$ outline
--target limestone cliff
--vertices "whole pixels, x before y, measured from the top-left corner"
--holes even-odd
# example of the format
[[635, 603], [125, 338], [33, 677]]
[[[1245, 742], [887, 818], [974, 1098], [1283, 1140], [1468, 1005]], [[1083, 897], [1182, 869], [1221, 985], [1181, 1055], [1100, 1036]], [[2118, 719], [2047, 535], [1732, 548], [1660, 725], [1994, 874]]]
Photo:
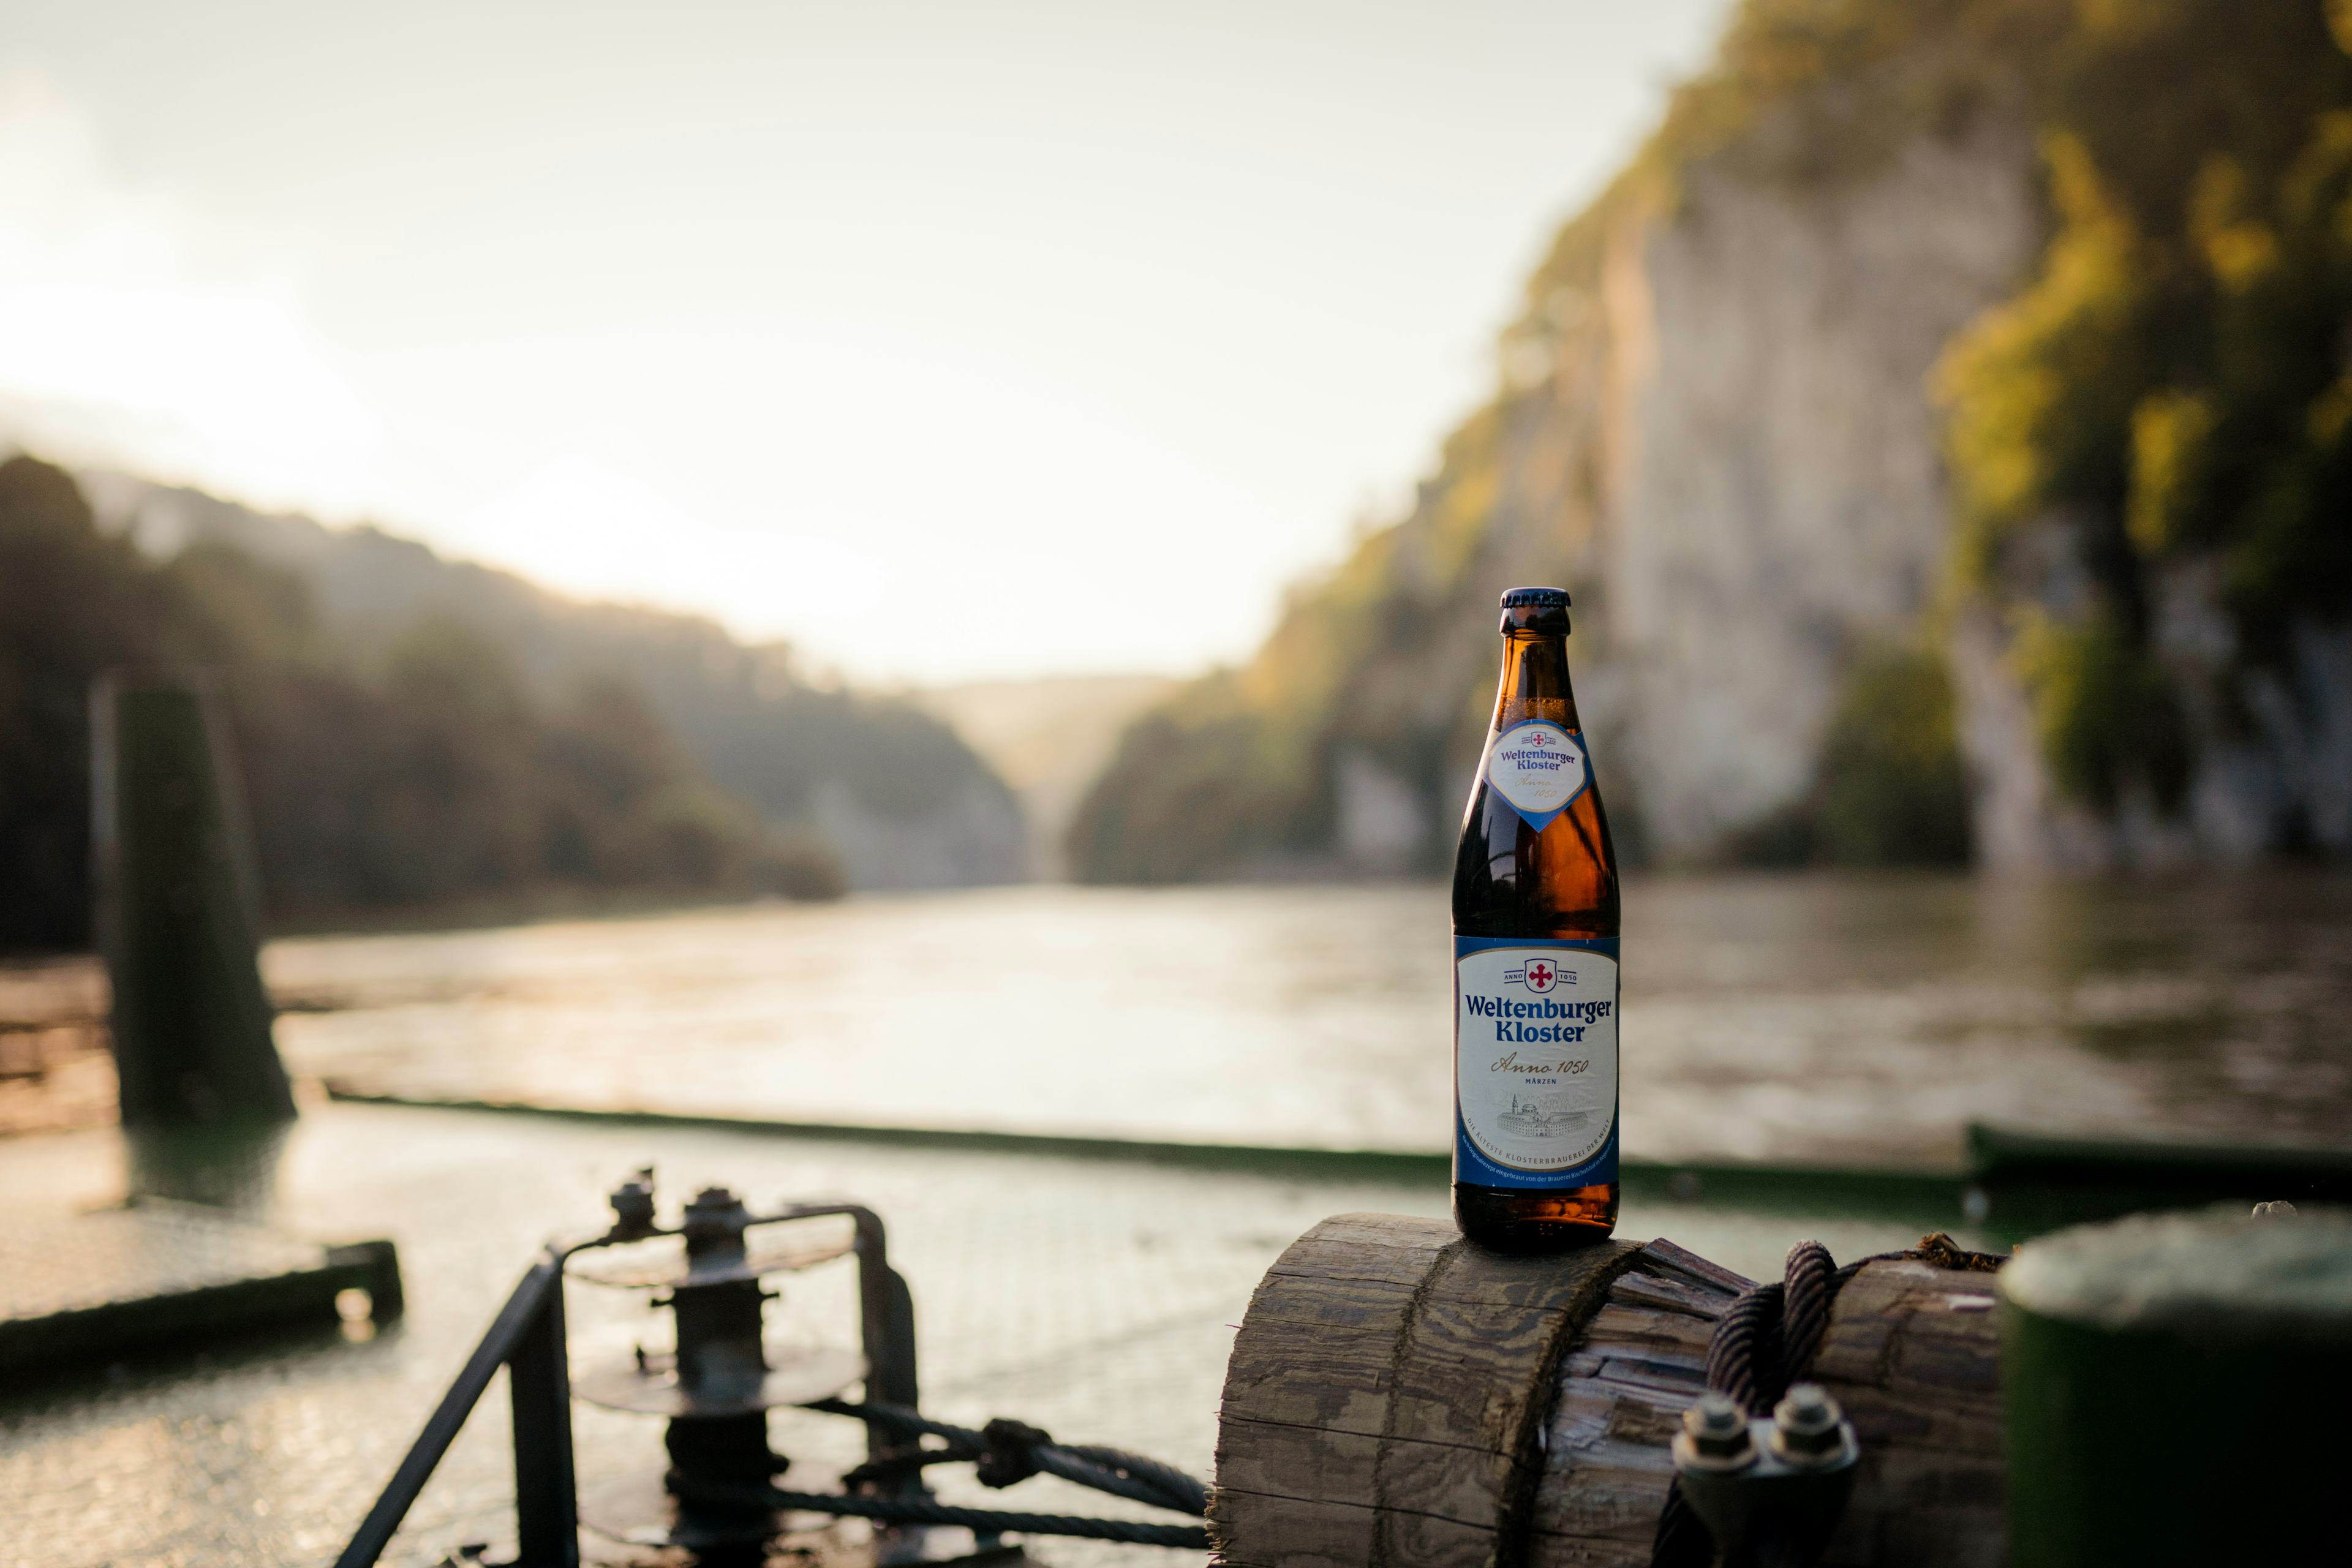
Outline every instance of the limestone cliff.
[[1870, 178], [1800, 194], [1706, 165], [1689, 172], [1676, 209], [1636, 217], [1614, 242], [1603, 285], [1605, 383], [1615, 400], [1595, 549], [1584, 574], [1606, 608], [1605, 637], [1585, 654], [1601, 710], [1623, 732], [1615, 774], [1634, 782], [1652, 847], [1672, 859], [1709, 854], [1730, 835], [1793, 804], [1808, 791], [1834, 697], [1858, 651], [1908, 637], [1940, 583], [1948, 503], [1927, 381], [1951, 333], [2012, 289], [2038, 236], [2028, 143], [2013, 126], [1992, 121], [1956, 139], [1921, 138]]
[[[1504, 344], [1496, 398], [1453, 434], [1407, 518], [1369, 537], [1326, 580], [1301, 589], [1254, 660], [1194, 684], [1136, 724], [1073, 826], [1073, 862], [1095, 879], [1435, 869], [1444, 863], [1492, 694], [1496, 591], [1517, 583], [1562, 583], [1577, 596], [1570, 662], [1620, 843], [1666, 862], [1727, 858], [1900, 859], [1965, 852], [2002, 866], [2086, 867], [2352, 845], [2352, 596], [2322, 571], [2252, 597], [2235, 521], [2117, 552], [2139, 479], [2044, 485], [2039, 521], [1983, 520], [1986, 474], [2066, 473], [2063, 436], [2104, 455], [2095, 478], [2128, 468], [2154, 416], [2195, 402], [2198, 370], [2146, 349], [2182, 320], [2150, 309], [2074, 361], [2044, 347], [2084, 289], [2049, 194], [2052, 149], [2076, 136], [2158, 194], [2216, 176], [2199, 134], [2294, 151], [2311, 124], [2323, 149], [2345, 85], [2315, 5], [2252, 28], [2213, 0], [2152, 20], [2043, 0], [1748, 0], [1712, 72], [1684, 89], [1652, 147], [1557, 240]], [[2267, 79], [2280, 126], [2216, 111], [2147, 153], [2145, 79], [2239, 107]], [[2325, 451], [2263, 560], [2334, 560]], [[2315, 430], [2328, 415], [2324, 375], [2295, 384]], [[2123, 393], [2084, 384], [2112, 363], [2137, 367]], [[1952, 469], [1954, 418], [1973, 434]], [[2162, 746], [2112, 734], [2145, 723]]]

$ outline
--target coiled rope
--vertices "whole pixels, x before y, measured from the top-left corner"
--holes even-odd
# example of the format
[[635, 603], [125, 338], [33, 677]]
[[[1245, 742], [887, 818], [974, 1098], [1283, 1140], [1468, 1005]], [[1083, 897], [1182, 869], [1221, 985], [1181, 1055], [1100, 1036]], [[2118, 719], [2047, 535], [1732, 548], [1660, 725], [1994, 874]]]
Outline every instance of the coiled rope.
[[[1728, 1397], [1751, 1417], [1769, 1415], [1791, 1384], [1803, 1379], [1822, 1345], [1836, 1295], [1866, 1264], [1882, 1260], [1916, 1259], [1946, 1268], [1992, 1272], [2006, 1259], [1961, 1248], [1948, 1233], [1926, 1235], [1916, 1247], [1874, 1255], [1839, 1268], [1826, 1247], [1815, 1239], [1798, 1242], [1786, 1257], [1782, 1281], [1757, 1285], [1739, 1295], [1717, 1321], [1710, 1339], [1706, 1369], [1707, 1389]], [[1678, 1479], [1670, 1488], [1654, 1540], [1650, 1568], [1710, 1568], [1715, 1546], [1705, 1526], [1685, 1500]]]

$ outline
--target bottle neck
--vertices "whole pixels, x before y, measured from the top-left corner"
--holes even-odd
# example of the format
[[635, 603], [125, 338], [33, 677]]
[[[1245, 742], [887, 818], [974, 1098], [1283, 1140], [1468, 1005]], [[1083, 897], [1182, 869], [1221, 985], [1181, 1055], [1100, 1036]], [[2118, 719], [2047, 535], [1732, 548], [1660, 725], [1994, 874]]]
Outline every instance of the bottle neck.
[[1541, 720], [1571, 731], [1580, 731], [1569, 671], [1564, 635], [1513, 630], [1504, 634], [1505, 647], [1493, 728], [1496, 731], [1529, 720]]

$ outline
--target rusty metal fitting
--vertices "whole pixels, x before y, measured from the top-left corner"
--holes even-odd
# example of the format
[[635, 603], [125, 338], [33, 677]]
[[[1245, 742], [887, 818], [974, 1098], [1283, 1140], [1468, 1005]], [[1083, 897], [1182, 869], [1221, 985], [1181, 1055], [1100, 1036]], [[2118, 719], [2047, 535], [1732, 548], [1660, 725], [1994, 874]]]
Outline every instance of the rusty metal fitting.
[[1746, 1415], [1733, 1401], [1721, 1394], [1710, 1392], [1683, 1412], [1683, 1432], [1673, 1440], [1675, 1457], [1679, 1463], [1711, 1469], [1732, 1469], [1754, 1463], [1758, 1457]]
[[1769, 1443], [1777, 1455], [1793, 1465], [1816, 1465], [1833, 1462], [1843, 1458], [1852, 1440], [1842, 1409], [1821, 1384], [1802, 1382], [1792, 1386], [1776, 1407]]

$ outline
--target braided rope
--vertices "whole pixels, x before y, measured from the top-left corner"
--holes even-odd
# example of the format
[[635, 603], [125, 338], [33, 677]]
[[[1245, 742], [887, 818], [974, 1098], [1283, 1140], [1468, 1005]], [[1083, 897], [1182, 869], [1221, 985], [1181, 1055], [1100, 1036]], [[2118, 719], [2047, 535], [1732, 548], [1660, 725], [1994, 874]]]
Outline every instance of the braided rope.
[[[1879, 1254], [1837, 1268], [1827, 1247], [1816, 1240], [1799, 1241], [1786, 1257], [1782, 1281], [1757, 1285], [1740, 1294], [1718, 1320], [1710, 1337], [1706, 1367], [1706, 1387], [1729, 1398], [1749, 1415], [1767, 1415], [1790, 1387], [1807, 1374], [1823, 1342], [1837, 1294], [1867, 1263], [1916, 1258], [1946, 1269], [1996, 1272], [2007, 1259], [1961, 1248], [1947, 1232], [1924, 1235], [1917, 1247]], [[1679, 1478], [1672, 1483], [1654, 1536], [1650, 1568], [1710, 1568], [1715, 1554], [1712, 1540], [1682, 1495]]]
[[1780, 1325], [1785, 1285], [1778, 1282], [1752, 1287], [1736, 1299], [1717, 1323], [1709, 1342], [1705, 1377], [1709, 1389], [1725, 1394], [1748, 1413], [1759, 1414], [1770, 1406], [1762, 1397], [1765, 1380], [1780, 1359]]
[[1784, 1308], [1782, 1316], [1780, 1365], [1774, 1369], [1776, 1386], [1768, 1404], [1776, 1404], [1789, 1386], [1809, 1372], [1826, 1333], [1837, 1285], [1835, 1262], [1822, 1243], [1809, 1239], [1795, 1244], [1784, 1263]]

